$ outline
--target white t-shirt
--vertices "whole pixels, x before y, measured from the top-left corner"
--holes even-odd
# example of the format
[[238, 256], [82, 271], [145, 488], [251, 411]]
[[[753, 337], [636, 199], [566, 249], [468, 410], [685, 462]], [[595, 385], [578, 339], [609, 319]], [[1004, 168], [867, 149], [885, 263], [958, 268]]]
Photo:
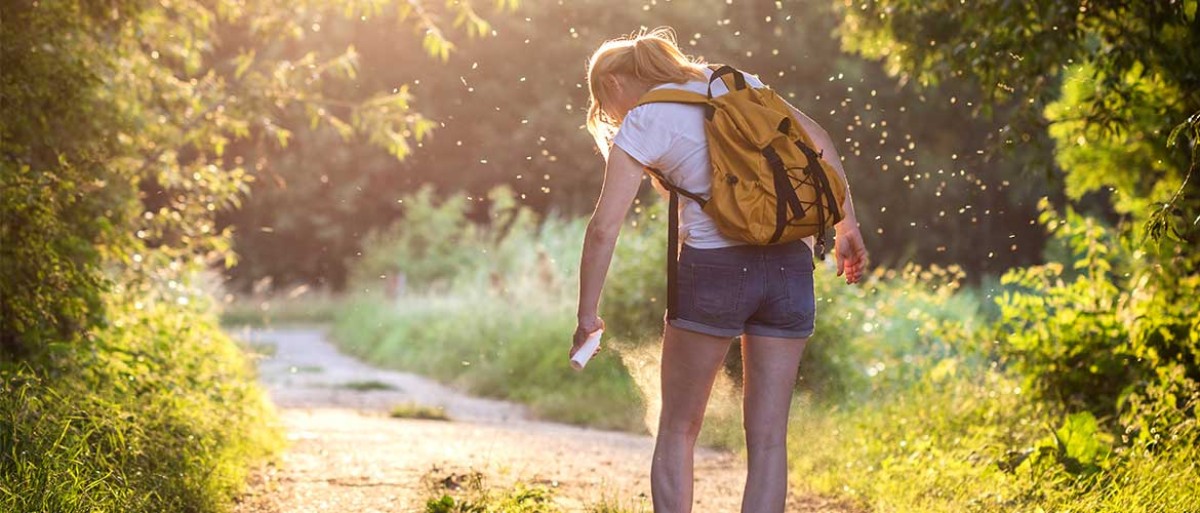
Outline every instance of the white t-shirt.
[[[660, 170], [671, 184], [705, 198], [709, 197], [711, 190], [710, 162], [704, 125], [705, 121], [703, 106], [673, 103], [653, 103], [635, 107], [625, 117], [612, 142], [644, 166]], [[723, 237], [710, 217], [702, 211], [699, 204], [681, 195], [680, 200], [680, 239], [689, 246], [699, 249], [708, 249], [740, 245], [746, 243]], [[693, 81], [682, 84], [667, 83], [653, 89], [672, 88], [707, 94], [708, 82]], [[713, 97], [729, 92], [721, 79], [712, 85]], [[757, 88], [766, 87], [756, 76], [743, 73], [749, 86]], [[705, 68], [705, 74], [711, 78], [712, 70]]]

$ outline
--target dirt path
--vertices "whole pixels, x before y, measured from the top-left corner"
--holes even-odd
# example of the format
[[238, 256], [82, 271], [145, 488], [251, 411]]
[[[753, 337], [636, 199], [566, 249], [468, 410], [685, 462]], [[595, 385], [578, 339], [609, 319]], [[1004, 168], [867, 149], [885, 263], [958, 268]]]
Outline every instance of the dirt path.
[[[584, 505], [606, 499], [634, 510], [642, 507], [649, 512], [649, 472], [653, 441], [647, 436], [594, 430], [535, 420], [519, 405], [467, 396], [427, 379], [410, 374], [377, 369], [338, 352], [318, 329], [238, 330], [234, 335], [265, 350], [259, 365], [261, 377], [280, 413], [290, 446], [279, 465], [262, 472], [236, 513], [336, 512], [341, 513], [422, 512], [428, 495], [421, 482], [426, 476], [471, 471], [483, 472], [489, 484], [502, 485], [519, 480], [552, 486], [561, 506], [568, 511], [583, 511]], [[696, 513], [738, 512], [745, 463], [730, 453], [701, 448], [696, 456]], [[451, 421], [389, 418], [386, 411], [403, 402], [443, 407]], [[788, 511], [815, 513], [841, 513], [828, 502], [814, 497], [791, 497]]]

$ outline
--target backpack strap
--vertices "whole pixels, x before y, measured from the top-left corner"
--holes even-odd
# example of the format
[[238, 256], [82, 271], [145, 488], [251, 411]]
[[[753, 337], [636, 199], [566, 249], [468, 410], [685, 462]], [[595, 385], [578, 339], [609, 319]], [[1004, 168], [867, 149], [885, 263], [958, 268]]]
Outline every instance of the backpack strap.
[[708, 104], [708, 98], [704, 95], [679, 89], [669, 88], [661, 88], [649, 91], [639, 99], [638, 106], [653, 103], [678, 103], [704, 105]]
[[678, 238], [679, 214], [678, 210], [679, 194], [673, 191], [669, 194], [669, 211], [667, 259], [667, 318], [668, 322], [677, 318], [678, 292], [677, 280], [678, 268], [678, 260], [680, 248]]
[[711, 65], [710, 68], [714, 70], [709, 82], [707, 95], [708, 99], [712, 99], [712, 83], [718, 79], [722, 79], [729, 92], [746, 89], [748, 86], [743, 73], [729, 65]]
[[713, 98], [711, 89], [712, 83], [719, 79], [723, 81], [729, 91], [742, 90], [748, 87], [744, 74], [731, 66], [714, 64], [708, 67], [714, 71], [708, 83], [708, 91], [706, 95], [684, 90], [672, 88], [662, 88], [649, 91], [639, 99], [638, 106], [650, 103], [678, 103], [704, 105]]
[[805, 155], [809, 163], [809, 168], [804, 171], [808, 176], [816, 180], [816, 186], [818, 197], [814, 198], [814, 206], [817, 210], [820, 228], [816, 236], [816, 252], [820, 260], [825, 261], [825, 240], [827, 220], [827, 216], [831, 216], [833, 225], [840, 222], [843, 218], [830, 184], [819, 163], [823, 153], [819, 153], [799, 139], [794, 143]]
[[644, 169], [665, 189], [669, 192], [668, 219], [667, 268], [667, 321], [677, 318], [677, 288], [678, 260], [680, 248], [678, 237], [679, 225], [679, 196], [683, 195], [696, 202], [703, 208], [707, 201], [697, 195], [675, 186], [669, 182], [661, 171], [653, 168], [648, 167]]
[[646, 167], [646, 172], [653, 178], [665, 189], [672, 194], [678, 194], [693, 200], [703, 208], [708, 201], [700, 196], [681, 188], [675, 186], [668, 181], [663, 173], [659, 170], [654, 168]]

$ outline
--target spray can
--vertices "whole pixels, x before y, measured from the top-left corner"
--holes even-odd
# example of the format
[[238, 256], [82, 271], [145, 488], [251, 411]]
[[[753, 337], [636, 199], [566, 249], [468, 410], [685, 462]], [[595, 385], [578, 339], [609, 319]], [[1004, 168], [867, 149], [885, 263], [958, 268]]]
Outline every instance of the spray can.
[[595, 354], [599, 350], [600, 340], [603, 330], [599, 329], [591, 333], [579, 349], [570, 360], [571, 367], [577, 371], [583, 369], [587, 363]]

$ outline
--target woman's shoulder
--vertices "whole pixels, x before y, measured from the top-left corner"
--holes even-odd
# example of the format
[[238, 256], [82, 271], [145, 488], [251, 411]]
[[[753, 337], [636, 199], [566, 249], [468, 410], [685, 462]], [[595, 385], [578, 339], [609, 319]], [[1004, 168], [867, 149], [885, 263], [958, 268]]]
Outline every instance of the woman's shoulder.
[[629, 111], [618, 129], [618, 133], [623, 131], [627, 133], [634, 132], [640, 133], [649, 132], [676, 132], [681, 126], [691, 122], [693, 117], [697, 123], [702, 121], [702, 111], [693, 105], [678, 103], [659, 102], [640, 105]]
[[[693, 117], [700, 111], [697, 106], [679, 103], [657, 102], [637, 106], [627, 114], [623, 124], [628, 123], [641, 127], [645, 127], [649, 125], [659, 125], [665, 127], [675, 126], [680, 117]], [[657, 85], [654, 89], [677, 89], [706, 95], [708, 91], [708, 80], [693, 80], [683, 83], [669, 83]], [[748, 85], [757, 88], [766, 87], [757, 76], [743, 71]], [[726, 90], [723, 84], [714, 84], [714, 94], [724, 94]], [[705, 66], [705, 73], [707, 77], [711, 77], [713, 70]]]
[[[661, 87], [682, 89], [703, 94], [707, 94], [708, 90], [708, 85], [713, 73], [713, 69], [707, 66], [704, 68], [705, 80], [693, 80], [679, 84], [670, 83], [657, 86]], [[762, 88], [766, 86], [758, 76], [749, 72], [739, 69], [749, 86], [755, 88]], [[726, 92], [723, 83], [719, 85], [714, 82], [714, 94]]]

